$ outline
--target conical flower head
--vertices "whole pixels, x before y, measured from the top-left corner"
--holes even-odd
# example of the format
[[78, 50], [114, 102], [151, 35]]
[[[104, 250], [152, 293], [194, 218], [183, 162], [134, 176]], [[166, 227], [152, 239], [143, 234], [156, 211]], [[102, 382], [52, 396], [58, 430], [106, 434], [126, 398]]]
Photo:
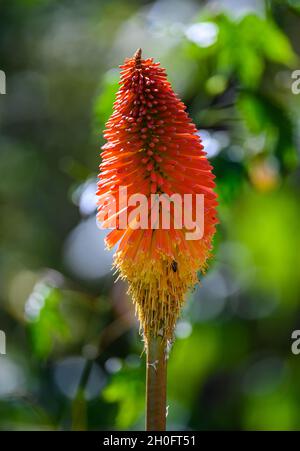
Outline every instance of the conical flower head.
[[109, 249], [120, 241], [114, 259], [114, 264], [122, 277], [128, 281], [129, 287], [145, 337], [160, 335], [167, 340], [172, 339], [174, 328], [187, 290], [198, 282], [197, 271], [205, 272], [216, 224], [216, 195], [213, 190], [214, 186], [213, 175], [196, 128], [186, 112], [186, 107], [175, 94], [167, 80], [165, 70], [151, 59], [142, 59], [139, 49], [133, 57], [122, 64], [120, 88], [117, 94], [113, 113], [106, 125], [104, 136], [107, 142], [103, 147], [98, 188], [99, 203], [98, 218], [103, 227], [113, 227], [105, 242]]

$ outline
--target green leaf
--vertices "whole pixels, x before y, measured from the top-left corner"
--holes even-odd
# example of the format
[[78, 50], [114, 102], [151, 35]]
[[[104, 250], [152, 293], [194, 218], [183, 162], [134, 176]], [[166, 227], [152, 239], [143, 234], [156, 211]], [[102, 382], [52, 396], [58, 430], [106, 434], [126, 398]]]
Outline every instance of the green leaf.
[[[45, 285], [39, 286], [38, 293], [40, 301], [43, 305], [38, 314], [32, 321], [29, 326], [29, 330], [32, 344], [33, 351], [38, 358], [47, 358], [51, 352], [53, 348], [55, 340], [64, 341], [69, 337], [70, 333], [68, 324], [60, 311], [60, 302], [62, 298], [61, 292], [56, 288], [50, 288]], [[33, 296], [38, 295], [34, 291]]]
[[121, 429], [127, 429], [133, 425], [143, 413], [144, 403], [144, 394], [145, 388], [142, 375], [142, 372], [140, 368], [124, 368], [123, 370], [113, 376], [109, 384], [103, 392], [103, 396], [106, 401], [112, 403], [118, 403], [118, 411], [116, 419], [116, 426]]

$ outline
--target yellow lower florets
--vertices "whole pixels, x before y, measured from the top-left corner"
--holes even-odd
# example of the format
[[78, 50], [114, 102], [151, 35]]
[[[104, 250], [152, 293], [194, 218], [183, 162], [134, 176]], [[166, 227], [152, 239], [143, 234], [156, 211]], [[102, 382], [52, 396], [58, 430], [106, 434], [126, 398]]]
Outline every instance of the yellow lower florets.
[[150, 336], [160, 336], [167, 340], [172, 340], [176, 322], [179, 316], [180, 312], [187, 290], [193, 287], [198, 282], [197, 271], [201, 262], [189, 259], [184, 253], [177, 253], [176, 261], [169, 256], [163, 255], [158, 259], [151, 259], [149, 256], [140, 254], [139, 258], [135, 259], [135, 263], [125, 258], [120, 251], [115, 254], [115, 261], [114, 266], [119, 270], [121, 278], [127, 280], [129, 287], [129, 293], [132, 298], [136, 308], [136, 312], [139, 319], [142, 331], [146, 339]]

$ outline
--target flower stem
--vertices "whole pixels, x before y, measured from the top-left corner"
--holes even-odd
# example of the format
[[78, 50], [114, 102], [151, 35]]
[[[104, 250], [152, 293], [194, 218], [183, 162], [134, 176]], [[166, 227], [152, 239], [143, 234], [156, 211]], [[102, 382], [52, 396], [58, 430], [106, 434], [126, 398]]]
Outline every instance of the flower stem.
[[146, 431], [164, 431], [166, 428], [166, 393], [167, 371], [166, 348], [166, 341], [160, 337], [149, 337], [146, 344], [147, 363], [146, 378]]

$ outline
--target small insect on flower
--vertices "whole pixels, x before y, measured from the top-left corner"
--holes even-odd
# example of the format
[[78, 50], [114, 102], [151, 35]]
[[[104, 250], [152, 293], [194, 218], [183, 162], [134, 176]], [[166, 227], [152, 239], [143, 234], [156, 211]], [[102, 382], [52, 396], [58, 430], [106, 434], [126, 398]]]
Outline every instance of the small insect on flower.
[[176, 261], [174, 259], [171, 264], [172, 268], [173, 271], [176, 272], [177, 272], [178, 266]]
[[[145, 338], [158, 335], [167, 340], [172, 340], [175, 325], [187, 290], [198, 282], [197, 271], [205, 271], [211, 251], [216, 222], [216, 200], [214, 176], [196, 128], [186, 112], [186, 108], [173, 91], [163, 68], [151, 58], [142, 59], [140, 48], [132, 58], [126, 60], [121, 67], [121, 81], [114, 105], [114, 111], [107, 123], [104, 135], [107, 142], [103, 147], [98, 187], [98, 220], [102, 221], [104, 212], [106, 227], [115, 221], [113, 229], [106, 238], [107, 247], [111, 248], [120, 242], [114, 257], [114, 264], [122, 278], [127, 280], [130, 294], [134, 302]], [[202, 222], [195, 223], [196, 228], [204, 224], [202, 236], [198, 239], [189, 240], [186, 234], [187, 228], [182, 220], [182, 227], [175, 223], [184, 218], [186, 214], [198, 210], [195, 199], [198, 195], [204, 198]], [[139, 227], [141, 209], [132, 203], [123, 204], [117, 196], [121, 189], [126, 189], [127, 197], [142, 196], [146, 199], [146, 222], [150, 227]], [[157, 202], [164, 203], [166, 196], [171, 200], [168, 212], [170, 216], [170, 227], [163, 227], [163, 208], [157, 208], [157, 219], [153, 222], [151, 214]], [[184, 201], [178, 214], [175, 205], [178, 197]], [[127, 226], [121, 226], [124, 214], [129, 219]], [[185, 199], [192, 199], [191, 204]]]

